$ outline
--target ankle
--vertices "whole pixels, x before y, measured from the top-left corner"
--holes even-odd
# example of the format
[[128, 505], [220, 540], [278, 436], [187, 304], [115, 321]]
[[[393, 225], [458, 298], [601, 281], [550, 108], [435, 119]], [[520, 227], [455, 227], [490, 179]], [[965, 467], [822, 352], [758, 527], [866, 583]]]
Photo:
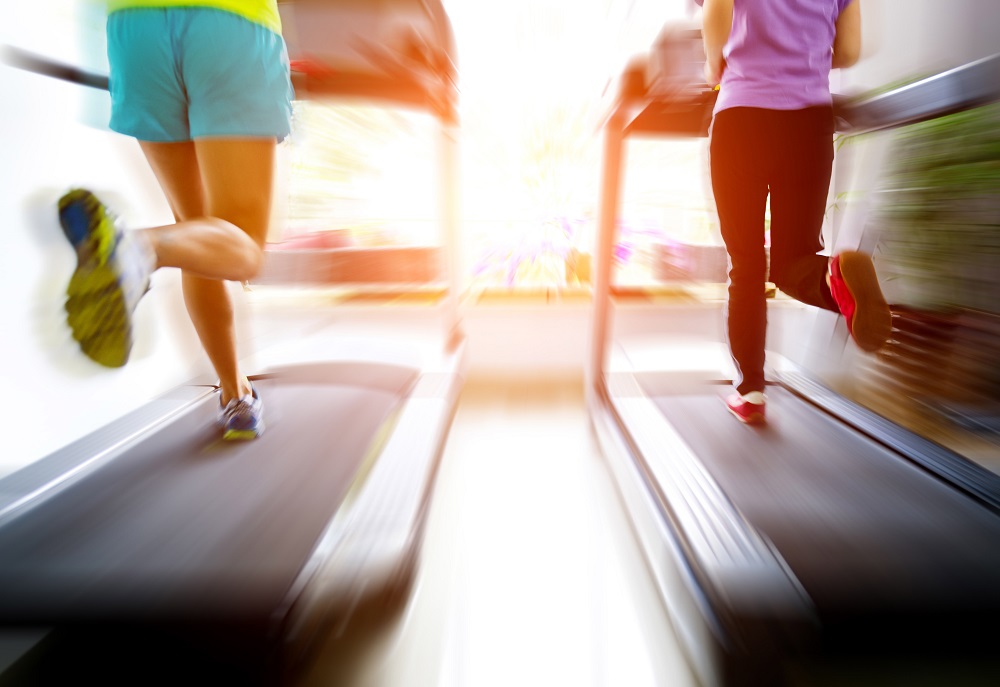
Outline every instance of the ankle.
[[238, 379], [235, 383], [227, 384], [220, 384], [221, 400], [222, 405], [228, 404], [231, 400], [245, 397], [252, 394], [252, 387], [246, 376]]
[[134, 244], [136, 252], [146, 268], [151, 273], [163, 266], [160, 261], [158, 249], [158, 235], [155, 230], [148, 229], [134, 229], [127, 232], [130, 242]]

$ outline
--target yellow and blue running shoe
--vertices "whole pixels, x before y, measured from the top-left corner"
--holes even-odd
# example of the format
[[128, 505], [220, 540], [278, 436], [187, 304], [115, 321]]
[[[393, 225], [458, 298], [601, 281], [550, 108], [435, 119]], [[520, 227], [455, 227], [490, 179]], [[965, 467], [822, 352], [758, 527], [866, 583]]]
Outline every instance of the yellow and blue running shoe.
[[239, 398], [232, 399], [224, 406], [220, 405], [219, 409], [218, 422], [223, 431], [223, 440], [248, 440], [258, 438], [264, 432], [263, 411], [262, 402], [255, 388], [251, 385], [251, 393]]
[[94, 361], [109, 367], [121, 367], [128, 361], [133, 341], [132, 312], [148, 288], [155, 261], [148, 246], [143, 246], [131, 232], [122, 231], [117, 225], [114, 217], [93, 193], [82, 189], [75, 189], [63, 195], [58, 204], [60, 224], [67, 238], [77, 253], [77, 266], [67, 287], [67, 322], [82, 351]]

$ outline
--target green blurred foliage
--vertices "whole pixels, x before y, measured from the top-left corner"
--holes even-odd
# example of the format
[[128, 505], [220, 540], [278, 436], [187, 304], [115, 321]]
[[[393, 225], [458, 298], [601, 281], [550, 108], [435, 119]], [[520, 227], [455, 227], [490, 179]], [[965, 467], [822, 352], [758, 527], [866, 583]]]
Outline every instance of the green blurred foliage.
[[899, 132], [895, 142], [884, 188], [881, 192], [877, 220], [880, 235], [880, 251], [886, 278], [899, 282], [895, 285], [908, 306], [928, 310], [971, 309], [1000, 314], [1000, 134], [1000, 104], [992, 104], [908, 127]]

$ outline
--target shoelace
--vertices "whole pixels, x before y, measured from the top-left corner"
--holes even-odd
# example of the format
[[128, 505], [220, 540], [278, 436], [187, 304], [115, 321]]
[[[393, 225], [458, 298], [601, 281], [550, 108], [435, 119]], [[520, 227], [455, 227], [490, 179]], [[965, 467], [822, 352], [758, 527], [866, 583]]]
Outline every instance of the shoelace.
[[253, 397], [248, 395], [241, 398], [230, 400], [223, 410], [223, 418], [227, 424], [235, 419], [252, 419], [253, 415]]

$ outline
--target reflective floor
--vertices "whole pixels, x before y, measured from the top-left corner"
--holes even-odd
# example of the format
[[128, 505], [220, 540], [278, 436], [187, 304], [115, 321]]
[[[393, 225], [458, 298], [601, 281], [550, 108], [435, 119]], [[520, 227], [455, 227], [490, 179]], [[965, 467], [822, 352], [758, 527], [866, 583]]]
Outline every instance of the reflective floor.
[[531, 381], [472, 381], [465, 388], [444, 457], [426, 532], [423, 563], [412, 596], [398, 615], [357, 622], [338, 635], [333, 633], [302, 680], [300, 686], [489, 685], [549, 686], [558, 685], [694, 685], [639, 551], [589, 427], [580, 379]]

